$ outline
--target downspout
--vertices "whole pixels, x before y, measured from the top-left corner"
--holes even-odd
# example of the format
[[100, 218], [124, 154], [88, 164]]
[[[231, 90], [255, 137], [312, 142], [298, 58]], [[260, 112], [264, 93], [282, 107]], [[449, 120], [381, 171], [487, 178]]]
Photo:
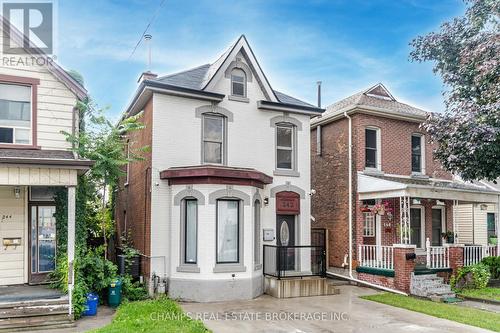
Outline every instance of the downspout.
[[349, 249], [348, 253], [349, 263], [349, 278], [354, 279], [352, 272], [352, 260], [353, 262], [352, 253], [353, 240], [352, 237], [352, 178], [352, 120], [350, 116], [344, 111], [344, 115], [348, 120], [348, 177], [349, 195], [348, 200], [348, 204], [349, 236]]

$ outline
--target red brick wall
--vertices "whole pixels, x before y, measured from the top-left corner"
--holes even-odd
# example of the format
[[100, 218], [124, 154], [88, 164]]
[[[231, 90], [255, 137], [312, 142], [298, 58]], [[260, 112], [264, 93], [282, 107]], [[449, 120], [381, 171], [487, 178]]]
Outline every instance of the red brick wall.
[[325, 228], [328, 230], [329, 252], [328, 254], [330, 266], [339, 266], [343, 263], [344, 257], [348, 252], [348, 134], [348, 124], [347, 119], [344, 119], [328, 124], [322, 127], [322, 156], [316, 155], [316, 129], [312, 130], [311, 135], [311, 148], [312, 188], [316, 190], [316, 194], [312, 196], [312, 214], [316, 220], [311, 227]]
[[411, 278], [411, 274], [414, 270], [415, 266], [415, 260], [406, 260], [406, 254], [412, 253], [416, 252], [414, 248], [402, 248], [394, 247], [394, 272], [395, 270], [394, 284], [394, 288], [404, 292], [409, 293], [410, 289]]
[[[130, 163], [129, 170], [129, 184], [125, 187], [126, 177], [121, 177], [116, 196], [116, 202], [115, 213], [117, 237], [118, 239], [125, 229], [125, 218], [127, 227], [132, 237], [134, 247], [142, 253], [146, 255], [150, 255], [150, 217], [151, 219], [150, 200], [151, 151], [143, 154], [143, 160]], [[153, 104], [151, 99], [145, 106], [143, 115], [140, 120], [145, 125], [144, 129], [130, 133], [128, 138], [131, 149], [135, 149], [146, 146], [151, 147], [152, 141], [152, 108]], [[149, 275], [149, 262], [144, 257], [142, 261], [143, 274]], [[119, 239], [117, 244], [121, 245]]]
[[[343, 261], [344, 255], [348, 253], [348, 121], [345, 117], [336, 121], [322, 126], [322, 156], [317, 156], [316, 151], [316, 128], [311, 131], [312, 188], [316, 189], [316, 194], [312, 198], [312, 214], [316, 220], [313, 227], [322, 227], [327, 229], [329, 234], [329, 266], [340, 266]], [[416, 123], [358, 113], [352, 115], [353, 137], [353, 202], [355, 207], [353, 211], [353, 258], [356, 258], [358, 244], [375, 244], [375, 238], [363, 238], [363, 215], [360, 210], [361, 206], [356, 192], [357, 186], [357, 171], [365, 170], [365, 127], [374, 126], [381, 129], [381, 151], [382, 171], [387, 174], [403, 175], [407, 176], [411, 175], [411, 134], [423, 132]], [[399, 237], [396, 233], [396, 225], [399, 221], [399, 199], [388, 199], [394, 209], [394, 217], [392, 222], [388, 221], [386, 216], [382, 217], [382, 244], [387, 245], [399, 242]], [[433, 146], [426, 141], [426, 174], [435, 178], [452, 179], [451, 174], [443, 170], [438, 162], [434, 161], [432, 154]], [[451, 202], [447, 202], [446, 213], [448, 229], [452, 229], [452, 217]], [[430, 238], [431, 224], [431, 209], [425, 209], [430, 218], [426, 218], [426, 233]], [[386, 230], [385, 223], [391, 224]]]
[[378, 285], [389, 288], [394, 289], [394, 278], [390, 277], [382, 276], [378, 275], [374, 275], [366, 273], [357, 273], [357, 278], [360, 280], [364, 281]]

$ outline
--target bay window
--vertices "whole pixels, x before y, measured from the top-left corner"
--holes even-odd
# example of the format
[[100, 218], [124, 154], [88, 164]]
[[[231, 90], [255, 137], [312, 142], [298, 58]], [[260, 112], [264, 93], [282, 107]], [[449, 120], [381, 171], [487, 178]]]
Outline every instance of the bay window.
[[1, 83], [0, 84], [0, 144], [31, 144], [32, 116], [31, 96], [32, 92], [31, 86]]
[[217, 263], [238, 263], [240, 259], [239, 256], [239, 241], [240, 243], [239, 234], [239, 200], [223, 199], [219, 199], [217, 202], [217, 219], [216, 230], [217, 242], [216, 240], [217, 248], [216, 254], [217, 256]]

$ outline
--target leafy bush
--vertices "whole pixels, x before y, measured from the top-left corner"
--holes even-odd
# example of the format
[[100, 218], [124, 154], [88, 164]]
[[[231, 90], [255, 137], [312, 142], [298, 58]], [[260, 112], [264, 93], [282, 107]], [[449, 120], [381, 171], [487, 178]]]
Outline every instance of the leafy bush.
[[481, 263], [489, 267], [492, 279], [499, 279], [500, 277], [500, 256], [489, 256], [491, 257], [486, 257], [482, 259]]
[[[74, 265], [75, 279], [75, 284], [73, 292], [73, 307], [75, 318], [79, 318], [84, 310], [86, 301], [86, 294], [90, 292], [97, 293], [103, 302], [107, 293], [107, 289], [111, 282], [117, 276], [117, 268], [115, 264], [108, 260], [104, 259], [104, 247], [101, 246], [97, 248], [89, 250], [84, 254], [79, 251], [75, 257]], [[51, 273], [51, 279], [55, 281], [50, 286], [68, 292], [67, 286], [68, 280], [68, 264], [66, 255], [61, 255], [58, 260], [55, 271]]]
[[453, 275], [450, 281], [451, 287], [456, 290], [465, 289], [481, 289], [486, 287], [491, 275], [488, 266], [480, 263], [472, 266], [464, 267], [459, 269], [456, 275]]
[[139, 282], [140, 281], [133, 282], [130, 276], [126, 275], [126, 276], [122, 277], [122, 295], [124, 301], [134, 301], [145, 300], [149, 298], [149, 294], [144, 284]]

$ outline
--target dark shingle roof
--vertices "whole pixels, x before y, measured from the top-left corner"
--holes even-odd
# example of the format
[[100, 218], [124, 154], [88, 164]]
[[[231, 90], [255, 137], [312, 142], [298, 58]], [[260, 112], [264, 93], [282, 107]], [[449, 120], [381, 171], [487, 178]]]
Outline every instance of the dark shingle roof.
[[[155, 80], [164, 83], [175, 86], [197, 90], [201, 90], [203, 86], [205, 80], [208, 74], [209, 69], [211, 68], [211, 64], [207, 64], [180, 72], [160, 77]], [[293, 105], [305, 107], [315, 107], [315, 106], [303, 101], [275, 90], [274, 91], [276, 96], [280, 103]]]
[[67, 159], [71, 160], [75, 159], [73, 154], [71, 151], [63, 150], [51, 150], [29, 149], [4, 149], [0, 148], [0, 158], [27, 158], [34, 159], [32, 158], [43, 159]]

